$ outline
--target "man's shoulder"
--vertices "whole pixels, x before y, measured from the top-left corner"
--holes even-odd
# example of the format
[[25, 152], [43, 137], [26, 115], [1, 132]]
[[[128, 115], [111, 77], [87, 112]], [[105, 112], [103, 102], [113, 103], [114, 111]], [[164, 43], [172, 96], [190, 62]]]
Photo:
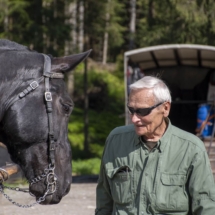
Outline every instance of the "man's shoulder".
[[111, 131], [109, 136], [118, 135], [123, 134], [123, 135], [127, 133], [129, 134], [130, 133], [134, 133], [135, 131], [134, 126], [133, 124], [129, 124], [129, 125], [120, 126], [115, 128]]
[[134, 126], [132, 125], [125, 125], [127, 126], [123, 126], [117, 127], [111, 131], [106, 141], [105, 147], [105, 151], [103, 157], [104, 164], [105, 163], [109, 163], [110, 161], [112, 162], [114, 161], [116, 157], [124, 157], [128, 156], [131, 152], [133, 152], [135, 148], [135, 144], [137, 141], [138, 137], [135, 132]]
[[124, 147], [127, 143], [131, 145], [131, 142], [134, 142], [138, 137], [135, 132], [134, 125], [132, 124], [128, 124], [130, 125], [121, 126], [117, 127], [111, 131], [109, 135], [108, 134], [107, 142], [109, 146], [112, 145], [113, 145], [115, 148], [117, 144], [119, 146], [122, 145]]
[[184, 141], [189, 142], [189, 143], [201, 148], [201, 149], [205, 149], [204, 144], [200, 139], [200, 138], [195, 135], [191, 133], [181, 129], [175, 126], [172, 126], [173, 130], [172, 128], [172, 133], [175, 137], [181, 139], [184, 143]]

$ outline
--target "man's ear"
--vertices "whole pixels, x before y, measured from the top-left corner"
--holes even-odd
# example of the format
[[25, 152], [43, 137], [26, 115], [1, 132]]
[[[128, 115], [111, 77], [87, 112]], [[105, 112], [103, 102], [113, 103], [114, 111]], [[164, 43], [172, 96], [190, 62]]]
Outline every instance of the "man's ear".
[[171, 103], [170, 102], [166, 102], [165, 101], [163, 110], [164, 112], [164, 117], [168, 117], [170, 111], [171, 105]]

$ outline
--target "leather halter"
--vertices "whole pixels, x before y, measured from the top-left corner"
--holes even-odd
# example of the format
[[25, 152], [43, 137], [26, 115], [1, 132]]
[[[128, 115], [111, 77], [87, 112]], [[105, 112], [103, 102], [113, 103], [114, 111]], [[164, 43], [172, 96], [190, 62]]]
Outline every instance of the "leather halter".
[[49, 145], [49, 157], [52, 168], [53, 167], [55, 163], [55, 145], [53, 125], [53, 121], [52, 110], [53, 112], [52, 105], [52, 95], [50, 91], [49, 79], [52, 78], [64, 78], [64, 75], [61, 73], [51, 73], [51, 59], [47, 55], [43, 54], [45, 60], [44, 65], [43, 75], [45, 78], [45, 96], [46, 106], [48, 118], [48, 131], [49, 139], [48, 137]]
[[53, 119], [52, 110], [53, 112], [52, 103], [52, 95], [50, 91], [50, 82], [49, 84], [50, 79], [63, 79], [65, 74], [61, 73], [52, 73], [51, 70], [51, 61], [50, 57], [44, 54], [42, 54], [44, 58], [43, 76], [38, 79], [38, 80], [31, 82], [27, 88], [26, 88], [8, 103], [6, 107], [6, 110], [13, 104], [17, 101], [23, 98], [27, 95], [32, 92], [37, 88], [39, 87], [40, 82], [45, 81], [45, 94], [44, 94], [47, 113], [48, 119], [48, 138], [49, 164], [48, 169], [45, 169], [43, 174], [33, 179], [29, 180], [30, 185], [34, 184], [42, 180], [42, 179], [46, 177], [46, 180], [47, 188], [44, 195], [40, 201], [44, 201], [44, 199], [47, 195], [52, 194], [56, 191], [56, 184], [57, 178], [55, 174], [54, 175], [55, 163], [55, 142], [53, 126]]

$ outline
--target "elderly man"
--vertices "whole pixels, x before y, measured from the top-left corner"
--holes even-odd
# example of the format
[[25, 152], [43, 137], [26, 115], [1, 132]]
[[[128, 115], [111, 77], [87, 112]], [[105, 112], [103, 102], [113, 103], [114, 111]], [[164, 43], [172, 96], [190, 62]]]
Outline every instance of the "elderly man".
[[109, 135], [107, 139], [102, 159], [100, 173], [97, 187], [96, 210], [95, 215], [146, 215], [150, 214], [171, 215], [215, 215], [215, 186], [210, 164], [203, 142], [197, 137], [172, 125], [168, 117], [170, 110], [171, 102], [171, 98], [169, 90], [163, 81], [155, 77], [146, 76], [130, 86], [130, 90], [129, 100], [127, 106], [133, 124], [115, 128]]

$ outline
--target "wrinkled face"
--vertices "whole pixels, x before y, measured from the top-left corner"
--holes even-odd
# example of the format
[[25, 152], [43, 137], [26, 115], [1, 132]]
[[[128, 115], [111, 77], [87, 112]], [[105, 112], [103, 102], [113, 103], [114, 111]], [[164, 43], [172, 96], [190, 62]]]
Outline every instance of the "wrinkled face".
[[[136, 133], [140, 136], [144, 136], [147, 138], [154, 137], [152, 136], [159, 134], [160, 129], [163, 129], [164, 117], [167, 117], [169, 113], [170, 108], [170, 104], [167, 102], [165, 102], [152, 110], [151, 113], [145, 116], [140, 116], [135, 113], [130, 115], [132, 123], [134, 124]], [[129, 96], [128, 106], [134, 108], [134, 109], [143, 108], [148, 108], [153, 106], [157, 104], [155, 101], [153, 93], [151, 89], [141, 89], [139, 90], [132, 90]]]
[[[49, 165], [48, 146], [48, 121], [44, 98], [44, 82], [41, 82], [38, 88], [24, 98], [15, 102], [7, 111], [2, 122], [3, 126], [3, 133], [5, 141], [7, 142], [8, 150], [11, 155], [12, 160], [20, 165], [26, 177], [29, 181], [41, 175], [48, 166]], [[50, 79], [50, 90], [52, 94], [53, 102], [52, 101], [53, 109], [53, 124], [55, 143], [56, 147], [55, 154], [55, 169], [54, 171], [57, 178], [57, 190], [50, 198], [50, 196], [41, 204], [55, 204], [60, 202], [61, 198], [69, 192], [71, 181], [71, 149], [67, 137], [68, 134], [67, 129], [69, 117], [72, 111], [73, 105], [72, 101], [66, 92], [65, 86], [63, 80], [59, 79]], [[37, 199], [43, 196], [46, 189], [45, 179], [43, 179], [37, 183], [30, 186], [30, 192], [34, 194]]]

